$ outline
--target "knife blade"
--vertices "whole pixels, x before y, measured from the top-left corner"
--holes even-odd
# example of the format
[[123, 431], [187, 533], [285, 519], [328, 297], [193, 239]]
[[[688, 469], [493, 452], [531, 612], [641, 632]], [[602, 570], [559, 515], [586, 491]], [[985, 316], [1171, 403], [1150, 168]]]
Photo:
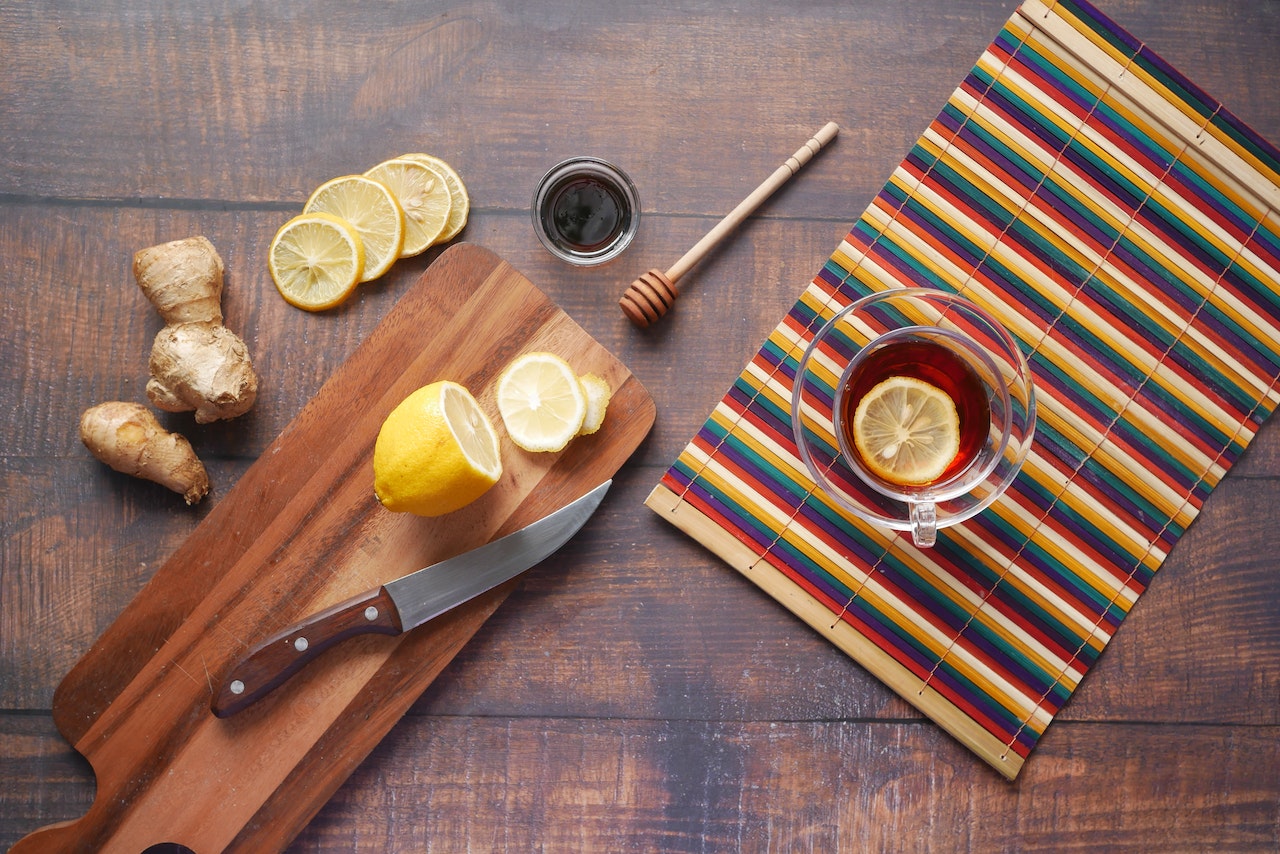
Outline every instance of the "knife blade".
[[513, 533], [390, 582], [310, 616], [258, 644], [232, 666], [211, 702], [212, 712], [221, 719], [235, 714], [275, 689], [320, 654], [342, 641], [365, 633], [397, 635], [418, 626], [521, 574], [559, 549], [586, 523], [603, 499], [611, 483], [609, 479], [575, 501]]

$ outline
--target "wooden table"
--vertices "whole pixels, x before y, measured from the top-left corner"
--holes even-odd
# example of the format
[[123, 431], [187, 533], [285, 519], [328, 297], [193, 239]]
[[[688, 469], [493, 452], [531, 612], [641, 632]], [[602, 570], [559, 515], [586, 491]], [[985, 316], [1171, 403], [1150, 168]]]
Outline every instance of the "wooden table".
[[[282, 303], [264, 271], [269, 238], [319, 182], [409, 150], [438, 153], [463, 173], [475, 204], [464, 237], [505, 256], [632, 369], [657, 399], [658, 423], [557, 571], [535, 570], [294, 842], [293, 851], [1276, 850], [1280, 845], [1280, 527], [1280, 425], [1267, 425], [1215, 494], [1013, 784], [1007, 782], [741, 577], [641, 506], [645, 496], [1017, 4], [982, 0], [698, 3], [177, 4], [9, 4], [0, 10], [0, 408], [12, 412], [0, 477], [0, 845], [85, 812], [95, 793], [90, 768], [57, 734], [48, 711], [58, 681], [439, 252], [402, 263], [340, 310], [311, 316]], [[180, 416], [165, 422], [190, 432], [215, 481], [211, 498], [193, 510], [159, 487], [113, 474], [89, 457], [75, 435], [80, 410], [103, 399], [141, 399], [150, 341], [160, 324], [131, 280], [135, 249], [200, 232], [212, 238], [227, 263], [226, 316], [248, 341], [264, 383], [252, 414], [199, 429]], [[1102, 8], [1268, 138], [1280, 139], [1280, 9], [1266, 0], [1115, 0]], [[535, 240], [527, 209], [536, 179], [560, 158], [587, 153], [613, 160], [632, 174], [644, 204], [641, 232], [629, 252], [601, 269], [572, 269], [549, 256]], [[827, 119], [841, 123], [841, 137], [690, 276], [674, 314], [645, 334], [630, 327], [615, 300], [640, 271], [670, 264]]]

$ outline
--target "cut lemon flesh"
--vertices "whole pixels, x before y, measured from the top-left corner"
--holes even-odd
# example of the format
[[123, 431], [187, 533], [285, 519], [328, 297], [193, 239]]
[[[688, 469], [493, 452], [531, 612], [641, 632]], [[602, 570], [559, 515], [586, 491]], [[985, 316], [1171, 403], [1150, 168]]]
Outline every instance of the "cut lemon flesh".
[[268, 267], [274, 283], [284, 299], [294, 306], [312, 311], [319, 311], [336, 306], [345, 300], [360, 281], [364, 266], [364, 249], [358, 233], [345, 221], [329, 214], [315, 213], [296, 216], [281, 226], [270, 244], [268, 255]]
[[586, 410], [582, 427], [580, 429], [580, 435], [588, 435], [597, 432], [604, 422], [607, 408], [611, 398], [611, 388], [604, 379], [591, 373], [579, 377], [586, 401]]
[[455, 169], [445, 161], [433, 155], [422, 153], [403, 154], [400, 159], [405, 159], [417, 162], [434, 170], [443, 178], [449, 190], [451, 198], [451, 206], [448, 219], [441, 233], [436, 239], [438, 243], [450, 240], [460, 232], [467, 222], [470, 208], [470, 199], [464, 183]]
[[561, 450], [578, 434], [585, 420], [587, 408], [586, 397], [575, 373], [563, 359], [551, 353], [528, 353], [517, 358], [506, 368], [498, 380], [496, 390], [498, 409], [509, 436], [518, 447], [531, 452], [553, 452]]
[[452, 207], [452, 199], [448, 185], [440, 173], [422, 163], [406, 159], [393, 159], [379, 164], [365, 173], [365, 177], [379, 181], [389, 188], [395, 196], [404, 214], [405, 220], [405, 241], [398, 257], [404, 258], [419, 254], [438, 241], [448, 221]]
[[854, 416], [852, 432], [857, 452], [873, 474], [891, 483], [901, 485], [923, 485], [938, 479], [948, 468], [959, 450], [960, 434], [958, 413], [950, 396], [935, 386], [915, 378], [895, 376], [878, 383], [859, 401]]
[[388, 510], [424, 516], [440, 516], [471, 504], [501, 478], [502, 466], [496, 430], [474, 397], [462, 385], [442, 380], [417, 390], [400, 403], [385, 419], [375, 443], [373, 462], [375, 495]]
[[359, 175], [349, 175], [333, 179], [321, 185], [309, 198], [304, 208], [304, 213], [323, 212], [336, 216], [350, 223], [359, 234], [365, 251], [365, 268], [361, 278], [362, 283], [372, 280], [384, 274], [399, 256], [404, 242], [404, 215], [392, 191], [381, 182]]

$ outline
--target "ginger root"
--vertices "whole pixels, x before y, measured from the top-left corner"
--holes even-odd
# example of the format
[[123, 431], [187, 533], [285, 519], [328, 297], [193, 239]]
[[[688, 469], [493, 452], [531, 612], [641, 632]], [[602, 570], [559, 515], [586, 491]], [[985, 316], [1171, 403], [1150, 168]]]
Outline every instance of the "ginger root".
[[221, 299], [223, 284], [224, 265], [212, 243], [202, 236], [162, 244], [138, 251], [133, 259], [133, 271], [140, 287], [168, 324], [203, 322], [222, 324]]
[[142, 249], [134, 255], [133, 269], [137, 283], [168, 325], [158, 333], [152, 347], [147, 395], [155, 406], [168, 412], [194, 411], [197, 424], [232, 418], [245, 413], [256, 400], [257, 380], [245, 342], [223, 325], [221, 302], [224, 266], [212, 243], [201, 235]]
[[81, 440], [93, 455], [116, 471], [153, 481], [183, 495], [187, 505], [195, 505], [208, 493], [210, 484], [205, 468], [186, 438], [178, 434], [166, 431], [146, 407], [135, 403], [112, 401], [93, 406], [82, 414], [79, 431]]

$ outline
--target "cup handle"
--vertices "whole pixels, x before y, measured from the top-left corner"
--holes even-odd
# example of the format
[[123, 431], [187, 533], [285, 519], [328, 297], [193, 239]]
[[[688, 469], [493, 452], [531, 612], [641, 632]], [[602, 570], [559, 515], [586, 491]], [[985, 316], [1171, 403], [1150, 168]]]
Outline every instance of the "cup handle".
[[937, 530], [936, 505], [933, 501], [922, 501], [918, 502], [909, 502], [910, 519], [912, 538], [915, 545], [921, 548], [928, 548], [934, 546], [936, 542]]

